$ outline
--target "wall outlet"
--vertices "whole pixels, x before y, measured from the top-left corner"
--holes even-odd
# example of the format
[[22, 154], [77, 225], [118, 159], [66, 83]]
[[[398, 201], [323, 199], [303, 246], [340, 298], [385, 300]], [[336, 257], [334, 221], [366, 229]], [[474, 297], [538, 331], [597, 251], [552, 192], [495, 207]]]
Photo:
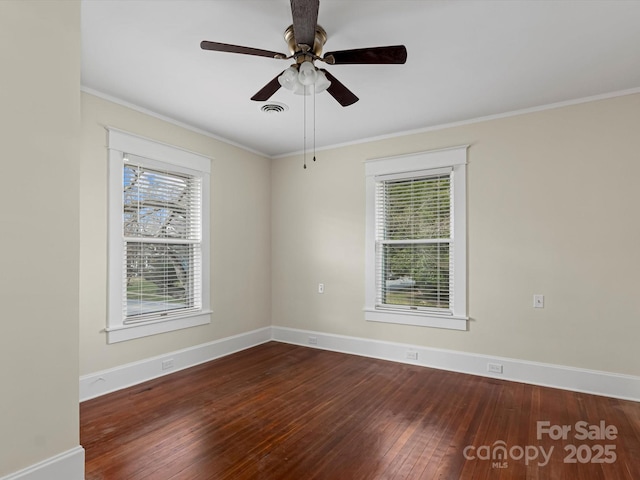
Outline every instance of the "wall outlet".
[[419, 352], [410, 350], [406, 352], [406, 358], [410, 360], [418, 360], [418, 353]]
[[169, 359], [162, 361], [162, 370], [166, 370], [174, 368], [174, 359]]
[[323, 283], [319, 283], [318, 286], [318, 294], [323, 294], [324, 292], [324, 285]]
[[308, 343], [311, 345], [317, 345], [318, 341], [317, 337], [313, 336], [309, 336], [308, 339]]
[[535, 294], [534, 296], [533, 294], [533, 307], [536, 308], [544, 308], [544, 295], [539, 294]]
[[492, 363], [488, 363], [487, 366], [487, 370], [488, 372], [502, 374], [503, 372], [503, 366], [502, 364]]

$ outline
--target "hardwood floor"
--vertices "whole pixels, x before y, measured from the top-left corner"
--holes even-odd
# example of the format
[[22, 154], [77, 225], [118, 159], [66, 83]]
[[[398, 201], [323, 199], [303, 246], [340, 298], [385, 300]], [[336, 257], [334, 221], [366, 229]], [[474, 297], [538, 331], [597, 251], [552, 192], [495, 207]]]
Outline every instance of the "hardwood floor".
[[[528, 479], [571, 480], [575, 479], [640, 480], [640, 403], [466, 375], [272, 342], [81, 404], [81, 443], [86, 451], [86, 480], [326, 479], [330, 480], [419, 479]], [[584, 429], [594, 437], [603, 422], [609, 439], [580, 439]], [[564, 426], [570, 426], [565, 439], [551, 437]]]

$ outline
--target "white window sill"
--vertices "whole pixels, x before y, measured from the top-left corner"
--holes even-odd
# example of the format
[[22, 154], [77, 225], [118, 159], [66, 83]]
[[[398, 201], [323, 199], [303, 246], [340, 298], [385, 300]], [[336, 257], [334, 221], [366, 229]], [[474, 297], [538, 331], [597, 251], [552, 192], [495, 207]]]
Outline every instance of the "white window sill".
[[365, 320], [379, 322], [430, 327], [457, 330], [467, 330], [467, 325], [468, 317], [464, 316], [450, 315], [439, 315], [431, 313], [388, 310], [365, 308]]
[[155, 320], [133, 324], [122, 325], [114, 327], [109, 327], [105, 329], [107, 334], [107, 343], [111, 344], [148, 336], [212, 323], [211, 322], [211, 311], [205, 311], [192, 315], [181, 317], [159, 320]]

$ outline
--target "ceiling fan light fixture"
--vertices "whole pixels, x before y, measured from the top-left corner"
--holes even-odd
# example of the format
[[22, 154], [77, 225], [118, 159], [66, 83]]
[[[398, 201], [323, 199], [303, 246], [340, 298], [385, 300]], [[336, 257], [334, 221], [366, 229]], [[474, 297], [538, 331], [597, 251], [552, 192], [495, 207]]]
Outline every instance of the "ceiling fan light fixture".
[[323, 71], [317, 70], [317, 78], [315, 84], [315, 93], [320, 93], [326, 90], [331, 84], [331, 83], [327, 78]]
[[293, 65], [284, 71], [278, 78], [278, 82], [279, 82], [281, 86], [289, 90], [294, 91], [299, 84], [298, 75], [298, 71]]
[[277, 77], [278, 83], [283, 87], [298, 95], [310, 95], [314, 93], [320, 93], [326, 90], [331, 84], [324, 73], [316, 68], [312, 62], [306, 61], [298, 65], [293, 65], [286, 69], [281, 75]]
[[312, 85], [316, 82], [317, 76], [316, 67], [310, 61], [305, 61], [300, 64], [298, 76], [298, 79], [301, 84], [306, 86], [308, 85]]

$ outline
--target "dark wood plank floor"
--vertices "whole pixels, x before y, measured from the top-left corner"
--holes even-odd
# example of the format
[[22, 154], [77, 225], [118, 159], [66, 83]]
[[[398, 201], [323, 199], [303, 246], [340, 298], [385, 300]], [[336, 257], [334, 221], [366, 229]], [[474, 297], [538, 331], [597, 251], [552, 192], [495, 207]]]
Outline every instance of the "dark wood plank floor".
[[[86, 451], [86, 480], [103, 480], [324, 479], [328, 480], [423, 479], [565, 479], [640, 480], [640, 403], [625, 401], [454, 373], [272, 342], [227, 357], [86, 402], [81, 404], [81, 443]], [[583, 429], [576, 422], [587, 422], [592, 436], [601, 423], [618, 431], [614, 439], [577, 439]], [[547, 421], [550, 427], [571, 426], [566, 439], [552, 439], [546, 432], [538, 438], [538, 422]]]

